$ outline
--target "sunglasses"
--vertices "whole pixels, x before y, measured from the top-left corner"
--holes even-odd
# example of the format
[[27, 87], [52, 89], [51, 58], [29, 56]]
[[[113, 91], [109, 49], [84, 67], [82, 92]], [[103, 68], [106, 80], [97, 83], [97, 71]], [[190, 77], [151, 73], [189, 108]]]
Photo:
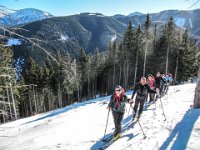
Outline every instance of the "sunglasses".
[[120, 90], [114, 90], [117, 91], [122, 91]]

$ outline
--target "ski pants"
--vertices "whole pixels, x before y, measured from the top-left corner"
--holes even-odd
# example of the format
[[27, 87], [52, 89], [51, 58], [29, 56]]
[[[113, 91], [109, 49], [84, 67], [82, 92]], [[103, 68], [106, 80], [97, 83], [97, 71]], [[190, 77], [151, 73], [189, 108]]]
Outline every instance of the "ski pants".
[[150, 102], [154, 101], [155, 93], [149, 93], [150, 100], [148, 101]]
[[137, 113], [138, 105], [141, 105], [139, 106], [139, 110], [138, 114], [140, 115], [143, 111], [144, 104], [146, 99], [146, 97], [140, 97], [136, 96], [134, 107], [133, 109], [135, 113]]
[[124, 114], [125, 113], [118, 112], [114, 112], [112, 113], [113, 115], [114, 122], [115, 128], [114, 135], [119, 134], [117, 133], [121, 133], [121, 122], [123, 118]]

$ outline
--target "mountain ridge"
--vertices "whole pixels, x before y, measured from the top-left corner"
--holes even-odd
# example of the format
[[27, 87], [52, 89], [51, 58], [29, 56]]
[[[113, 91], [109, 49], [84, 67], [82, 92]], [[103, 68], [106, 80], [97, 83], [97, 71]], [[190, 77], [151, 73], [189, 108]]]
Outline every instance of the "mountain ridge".
[[0, 17], [0, 24], [4, 25], [5, 26], [14, 26], [21, 25], [44, 19], [53, 17], [53, 15], [48, 12], [33, 8], [24, 8], [26, 9], [21, 9], [13, 13], [11, 13], [7, 15]]
[[[87, 53], [93, 53], [97, 47], [100, 51], [106, 51], [109, 41], [117, 40], [117, 41], [121, 42], [123, 38], [128, 23], [131, 19], [133, 26], [135, 30], [139, 24], [143, 26], [146, 19], [146, 14], [141, 15], [131, 16], [132, 17], [122, 15], [114, 16], [106, 16], [100, 13], [94, 13], [88, 12], [69, 16], [63, 16], [53, 17], [35, 21], [21, 26], [22, 30], [18, 30], [17, 33], [21, 34], [26, 37], [31, 38], [37, 38], [45, 42], [40, 44], [51, 53], [55, 54], [57, 50], [64, 54], [68, 52], [74, 56], [78, 56], [80, 48], [84, 48]], [[200, 25], [200, 9], [196, 9], [191, 11], [169, 10], [161, 11], [160, 13], [150, 14], [150, 17], [152, 21], [152, 28], [156, 23], [159, 29], [168, 22], [170, 16], [174, 16], [175, 24], [184, 28], [188, 25], [191, 32], [191, 35], [200, 37], [199, 23]], [[16, 60], [20, 55], [27, 56], [31, 56], [43, 60], [44, 55], [38, 55], [36, 52], [39, 50], [29, 50], [30, 45], [26, 42], [18, 37], [12, 37], [16, 39], [17, 43], [22, 43], [14, 48], [15, 56]]]

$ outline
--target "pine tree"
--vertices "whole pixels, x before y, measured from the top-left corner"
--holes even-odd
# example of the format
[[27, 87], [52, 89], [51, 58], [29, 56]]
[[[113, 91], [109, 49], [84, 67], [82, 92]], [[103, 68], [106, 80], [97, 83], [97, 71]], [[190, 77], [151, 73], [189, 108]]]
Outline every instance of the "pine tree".
[[123, 43], [119, 44], [119, 49], [118, 47], [119, 51], [118, 55], [119, 63], [118, 61], [119, 71], [119, 78], [118, 85], [122, 85], [123, 86], [122, 82], [123, 83], [122, 77], [123, 79], [123, 70], [124, 58], [125, 54], [124, 53], [124, 49], [122, 44]]
[[151, 38], [152, 36], [150, 32], [152, 31], [150, 31], [151, 21], [148, 13], [146, 18], [145, 25], [145, 32], [144, 33], [145, 41], [144, 56], [143, 72], [143, 76], [145, 76], [146, 72], [147, 56], [148, 51], [150, 51], [151, 47], [150, 48], [150, 43], [152, 43], [151, 39], [153, 38]]
[[41, 82], [42, 78], [41, 80], [42, 76], [42, 71], [38, 64], [34, 61], [34, 59], [29, 57], [29, 59], [27, 61], [27, 66], [23, 74], [23, 79], [24, 77], [25, 84], [35, 84], [42, 87], [42, 83], [44, 82]]
[[140, 24], [136, 32], [136, 47], [135, 45], [136, 49], [136, 52], [135, 65], [134, 80], [134, 87], [136, 85], [136, 81], [138, 72], [139, 56], [140, 51], [142, 51], [142, 41], [143, 43], [142, 36], [142, 32]]
[[134, 33], [131, 21], [130, 21], [127, 29], [125, 33], [123, 42], [124, 52], [124, 65], [123, 69], [124, 75], [124, 87], [127, 87], [128, 86], [129, 76], [130, 62], [131, 60], [135, 60], [135, 54], [136, 56], [134, 49]]
[[179, 34], [178, 41], [178, 46], [176, 54], [176, 62], [175, 69], [174, 78], [174, 82], [178, 81], [177, 80], [177, 76], [179, 67], [180, 51], [182, 39], [182, 31], [180, 27], [178, 33]]
[[176, 49], [178, 44], [176, 39], [177, 39], [176, 35], [177, 35], [175, 31], [175, 27], [173, 17], [170, 17], [170, 19], [167, 25], [167, 39], [166, 43], [167, 41], [166, 57], [165, 73], [166, 74], [168, 73], [170, 69], [169, 70], [169, 66], [173, 68], [174, 68], [173, 65], [175, 64], [174, 59], [175, 58], [172, 58], [171, 60], [170, 55], [172, 56], [173, 54], [173, 57], [176, 55]]
[[86, 89], [87, 75], [87, 71], [85, 67], [87, 64], [87, 56], [84, 49], [82, 48], [81, 47], [79, 54], [78, 65], [78, 69], [80, 77], [80, 88], [79, 86], [80, 90], [79, 88], [80, 94], [80, 98], [81, 100], [83, 95], [81, 94], [85, 93], [85, 92], [87, 88]]
[[186, 81], [187, 81], [189, 77], [194, 77], [192, 76], [196, 75], [197, 71], [197, 64], [195, 64], [196, 58], [196, 53], [197, 55], [196, 51], [192, 45], [189, 39], [189, 32], [188, 27], [183, 34], [182, 47], [180, 51], [180, 67], [179, 67], [180, 69], [179, 80]]
[[16, 79], [15, 70], [16, 69], [12, 68], [13, 56], [12, 50], [10, 48], [0, 45], [0, 62], [1, 60], [0, 69], [0, 86], [1, 84], [0, 91], [0, 97], [2, 100], [2, 104], [4, 105], [0, 105], [0, 111], [2, 112], [0, 115], [0, 122], [5, 122], [10, 119], [17, 119], [17, 108], [16, 103], [17, 103], [15, 98], [14, 95], [17, 91], [12, 87], [16, 84]]
[[[200, 108], [200, 80], [197, 82], [197, 85], [195, 91], [194, 104], [194, 108]], [[200, 66], [198, 72], [198, 77], [200, 78]]]

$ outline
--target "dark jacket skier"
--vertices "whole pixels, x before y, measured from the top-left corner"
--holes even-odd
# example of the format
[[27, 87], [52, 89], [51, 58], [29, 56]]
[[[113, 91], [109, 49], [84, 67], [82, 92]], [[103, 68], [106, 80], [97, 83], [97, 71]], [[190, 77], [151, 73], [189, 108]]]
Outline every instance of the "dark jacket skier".
[[115, 87], [115, 91], [114, 93], [111, 97], [110, 101], [108, 105], [108, 108], [112, 110], [113, 117], [115, 126], [114, 137], [116, 139], [120, 137], [121, 129], [121, 122], [123, 118], [125, 110], [125, 104], [128, 100], [127, 97], [123, 91], [123, 88], [119, 85]]
[[155, 79], [155, 85], [158, 97], [159, 95], [160, 97], [162, 90], [163, 85], [167, 82], [162, 78], [162, 77], [160, 73], [161, 72], [157, 72]]
[[138, 118], [139, 118], [143, 111], [143, 109], [144, 103], [148, 95], [148, 93], [156, 93], [156, 91], [150, 89], [149, 85], [147, 84], [146, 83], [146, 78], [144, 77], [143, 76], [138, 84], [137, 83], [133, 91], [133, 93], [131, 98], [132, 102], [135, 95], [136, 94], [135, 102], [133, 110], [134, 110], [133, 119], [135, 118], [137, 111], [139, 103], [140, 105], [138, 114]]

